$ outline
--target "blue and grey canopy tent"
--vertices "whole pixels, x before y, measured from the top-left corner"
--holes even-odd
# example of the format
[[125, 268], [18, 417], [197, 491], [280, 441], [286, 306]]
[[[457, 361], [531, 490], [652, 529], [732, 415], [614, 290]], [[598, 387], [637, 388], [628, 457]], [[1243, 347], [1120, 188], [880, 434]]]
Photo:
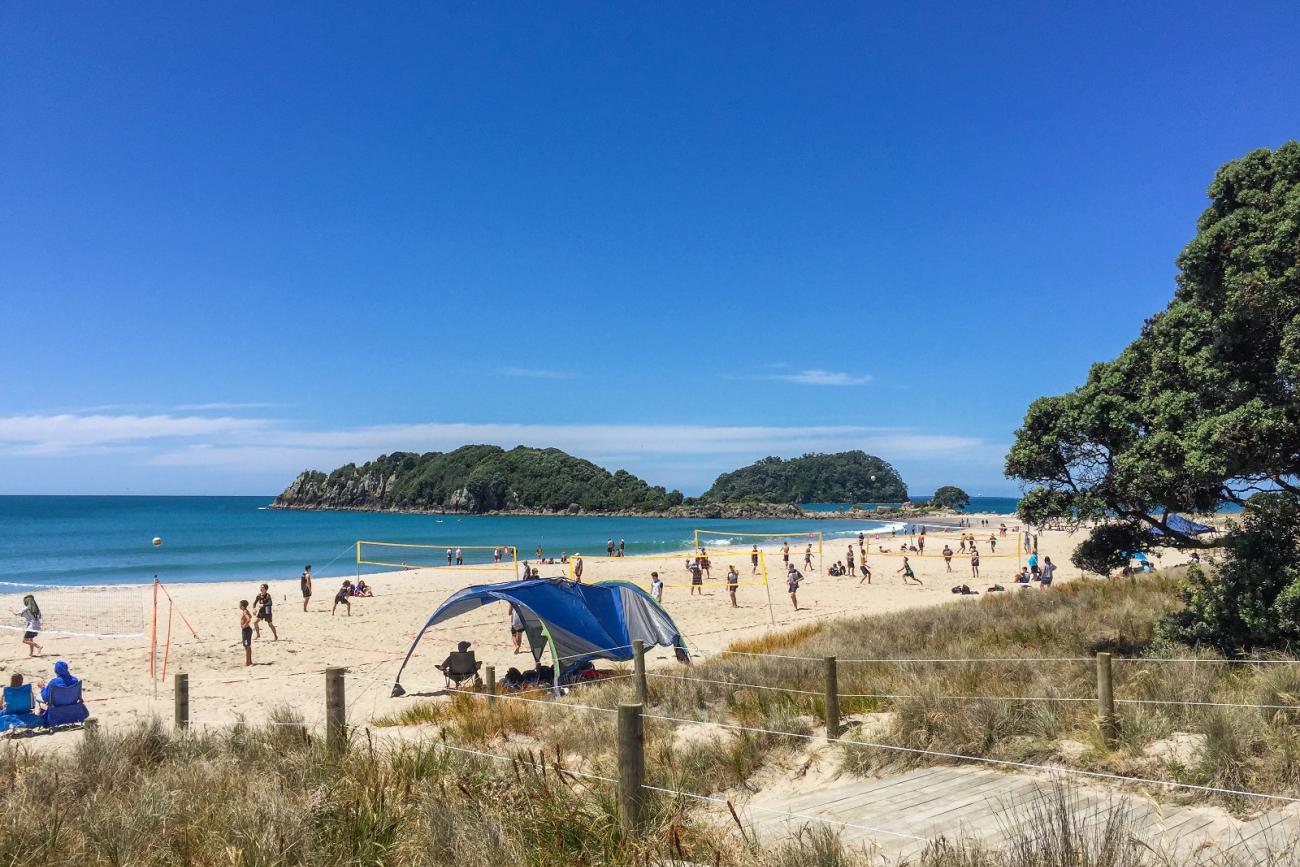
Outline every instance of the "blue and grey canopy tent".
[[556, 669], [557, 683], [592, 659], [627, 660], [633, 658], [632, 641], [641, 640], [648, 646], [673, 646], [680, 661], [689, 661], [680, 632], [664, 609], [646, 592], [630, 582], [616, 581], [582, 584], [560, 579], [538, 579], [470, 586], [453, 594], [432, 614], [415, 639], [396, 676], [392, 694], [397, 697], [405, 693], [399, 679], [421, 639], [433, 626], [495, 602], [508, 602], [521, 616], [534, 661], [540, 663], [543, 652], [549, 648]]
[[[1173, 513], [1167, 516], [1165, 523], [1172, 532], [1187, 536], [1193, 536], [1215, 531], [1214, 527], [1192, 521], [1177, 513]], [[1151, 535], [1158, 536], [1166, 535], [1163, 528], [1157, 526], [1150, 529]]]

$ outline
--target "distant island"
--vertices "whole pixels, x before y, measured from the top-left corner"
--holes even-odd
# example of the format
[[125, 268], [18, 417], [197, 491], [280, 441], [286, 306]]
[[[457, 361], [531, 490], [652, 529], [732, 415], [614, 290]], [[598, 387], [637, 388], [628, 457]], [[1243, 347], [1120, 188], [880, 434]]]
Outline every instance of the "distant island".
[[720, 475], [709, 490], [699, 498], [701, 502], [734, 502], [747, 500], [780, 503], [901, 503], [908, 500], [907, 488], [899, 474], [888, 462], [859, 450], [830, 454], [809, 454], [790, 460], [768, 457], [746, 467]]
[[889, 463], [860, 451], [811, 455], [789, 460], [771, 457], [719, 477], [700, 499], [685, 498], [680, 491], [654, 486], [625, 470], [611, 471], [555, 448], [542, 449], [520, 446], [508, 450], [492, 445], [467, 445], [449, 452], [396, 452], [359, 465], [351, 463], [327, 473], [312, 470], [301, 473], [272, 503], [273, 508], [481, 514], [583, 514], [717, 518], [841, 518], [854, 514], [843, 512], [811, 515], [798, 507], [801, 502], [906, 502], [906, 486]]

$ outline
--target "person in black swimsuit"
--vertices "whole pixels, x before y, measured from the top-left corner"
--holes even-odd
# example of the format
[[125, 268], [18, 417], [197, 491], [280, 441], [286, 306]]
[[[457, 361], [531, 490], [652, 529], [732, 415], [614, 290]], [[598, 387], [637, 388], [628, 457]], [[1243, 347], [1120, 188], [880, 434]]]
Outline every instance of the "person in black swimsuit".
[[249, 604], [247, 600], [239, 600], [241, 641], [245, 651], [245, 667], [252, 666], [252, 649], [253, 629], [251, 625], [252, 618], [249, 609]]
[[273, 623], [272, 610], [272, 600], [267, 583], [260, 584], [259, 592], [255, 598], [254, 603], [257, 613], [253, 624], [256, 638], [260, 638], [260, 622], [266, 622], [273, 635], [273, 640], [278, 641], [278, 633]]
[[307, 564], [300, 579], [300, 584], [303, 600], [303, 608], [304, 612], [308, 610], [308, 605], [312, 592], [312, 584], [311, 565]]

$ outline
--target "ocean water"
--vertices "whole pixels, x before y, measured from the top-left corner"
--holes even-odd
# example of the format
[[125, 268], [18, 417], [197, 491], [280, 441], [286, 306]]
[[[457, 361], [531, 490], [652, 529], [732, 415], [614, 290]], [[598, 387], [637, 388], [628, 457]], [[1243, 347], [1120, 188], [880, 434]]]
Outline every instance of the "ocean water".
[[[518, 546], [520, 559], [533, 559], [539, 544], [547, 557], [580, 551], [589, 556], [604, 554], [606, 539], [625, 540], [628, 555], [688, 548], [696, 527], [724, 533], [707, 544], [715, 549], [754, 541], [727, 533], [788, 533], [793, 546], [811, 531], [822, 531], [827, 540], [888, 527], [883, 521], [763, 521], [549, 516], [438, 516], [340, 512], [305, 512], [268, 509], [269, 497], [0, 496], [0, 581], [25, 584], [84, 585], [148, 583], [155, 574], [167, 582], [295, 579], [308, 562], [322, 579], [355, 573], [355, 544], [358, 539], [437, 546], [438, 550], [367, 548], [368, 559], [416, 565], [445, 564], [444, 546]], [[467, 552], [467, 563], [490, 559], [491, 552]], [[150, 544], [154, 536], [163, 539], [159, 548]], [[364, 571], [383, 571], [381, 567], [366, 566]]]

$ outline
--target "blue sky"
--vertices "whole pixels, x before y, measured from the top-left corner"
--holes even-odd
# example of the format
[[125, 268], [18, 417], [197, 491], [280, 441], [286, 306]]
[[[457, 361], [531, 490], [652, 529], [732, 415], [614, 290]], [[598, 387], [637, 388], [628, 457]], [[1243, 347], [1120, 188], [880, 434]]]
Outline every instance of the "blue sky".
[[1001, 472], [1002, 456], [1031, 399], [1078, 385], [1091, 362], [1113, 356], [1172, 294], [1175, 256], [1191, 236], [1216, 167], [1256, 147], [1275, 147], [1300, 134], [1300, 64], [1295, 63], [1296, 4], [762, 4], [8, 4], [0, 12], [0, 493], [275, 493], [298, 472], [398, 449], [444, 449], [469, 441], [555, 445], [695, 494], [719, 472], [768, 454], [862, 447], [896, 463], [915, 494], [949, 482], [989, 495], [1016, 492]]

